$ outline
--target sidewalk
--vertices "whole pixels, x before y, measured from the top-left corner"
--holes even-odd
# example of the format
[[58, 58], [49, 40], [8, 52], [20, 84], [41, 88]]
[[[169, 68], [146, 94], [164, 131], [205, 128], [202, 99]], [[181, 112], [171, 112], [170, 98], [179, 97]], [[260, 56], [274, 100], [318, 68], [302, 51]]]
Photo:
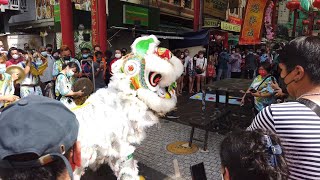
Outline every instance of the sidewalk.
[[[135, 152], [134, 156], [138, 161], [146, 166], [162, 173], [168, 176], [168, 177], [164, 179], [179, 179], [191, 180], [190, 166], [203, 162], [204, 162], [206, 172], [208, 180], [215, 179], [220, 179], [220, 169], [219, 146], [221, 141], [223, 140], [224, 136], [214, 133], [210, 132], [209, 137], [208, 144], [208, 148], [209, 152], [199, 152], [189, 155], [175, 155], [171, 153], [166, 150], [166, 146], [171, 143], [178, 141], [188, 141], [190, 135], [191, 127], [186, 125], [165, 120], [161, 120], [160, 125], [151, 127], [147, 131], [147, 136], [141, 145], [139, 145]], [[179, 169], [181, 176], [177, 177], [179, 173], [175, 172], [173, 162], [175, 158], [178, 161]], [[195, 137], [203, 139], [204, 134], [204, 130], [195, 130]], [[157, 180], [163, 180], [162, 176], [158, 178], [152, 177], [146, 177], [146, 179]], [[194, 142], [199, 148], [201, 148], [203, 143], [195, 141]]]

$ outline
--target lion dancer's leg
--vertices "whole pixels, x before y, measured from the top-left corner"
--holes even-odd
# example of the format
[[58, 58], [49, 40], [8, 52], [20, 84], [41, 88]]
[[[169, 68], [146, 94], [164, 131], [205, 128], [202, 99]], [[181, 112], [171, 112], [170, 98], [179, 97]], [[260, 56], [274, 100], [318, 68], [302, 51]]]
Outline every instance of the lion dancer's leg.
[[110, 156], [106, 159], [108, 159], [108, 163], [111, 168], [114, 172], [117, 177], [118, 180], [134, 180], [139, 179], [137, 161], [133, 159], [133, 155], [135, 148], [135, 147], [126, 142], [122, 142], [121, 143], [120, 147], [118, 146], [115, 147], [118, 148], [119, 155], [118, 157]]

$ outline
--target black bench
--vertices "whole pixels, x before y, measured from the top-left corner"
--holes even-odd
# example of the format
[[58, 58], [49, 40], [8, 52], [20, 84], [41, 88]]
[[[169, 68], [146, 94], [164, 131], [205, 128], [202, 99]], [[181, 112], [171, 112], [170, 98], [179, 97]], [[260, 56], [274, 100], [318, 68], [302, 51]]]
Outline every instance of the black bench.
[[[192, 128], [191, 131], [189, 143], [189, 147], [191, 147], [193, 139], [194, 140], [204, 142], [204, 146], [203, 149], [205, 152], [207, 149], [207, 144], [209, 132], [211, 129], [212, 131], [214, 127], [220, 127], [222, 123], [228, 121], [228, 115], [229, 115], [231, 111], [226, 109], [221, 110], [215, 109], [210, 112], [203, 112], [198, 114], [198, 116], [189, 118], [189, 121], [188, 121]], [[195, 128], [201, 129], [205, 130], [205, 139], [203, 140], [194, 138], [194, 132]]]

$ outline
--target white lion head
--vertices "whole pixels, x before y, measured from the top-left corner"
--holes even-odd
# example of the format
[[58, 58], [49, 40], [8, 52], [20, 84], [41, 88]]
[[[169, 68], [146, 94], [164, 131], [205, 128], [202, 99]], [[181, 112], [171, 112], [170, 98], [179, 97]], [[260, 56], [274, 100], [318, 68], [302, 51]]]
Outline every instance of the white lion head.
[[176, 80], [180, 77], [183, 72], [183, 65], [180, 60], [176, 57], [167, 49], [158, 47], [159, 43], [158, 39], [154, 35], [143, 37], [136, 39], [132, 45], [132, 53], [131, 53], [114, 63], [112, 67], [113, 74], [112, 81], [109, 86], [115, 86], [118, 90], [136, 94], [137, 97], [141, 100], [151, 109], [159, 114], [164, 114], [172, 110], [176, 106], [177, 99], [175, 91], [176, 85]]

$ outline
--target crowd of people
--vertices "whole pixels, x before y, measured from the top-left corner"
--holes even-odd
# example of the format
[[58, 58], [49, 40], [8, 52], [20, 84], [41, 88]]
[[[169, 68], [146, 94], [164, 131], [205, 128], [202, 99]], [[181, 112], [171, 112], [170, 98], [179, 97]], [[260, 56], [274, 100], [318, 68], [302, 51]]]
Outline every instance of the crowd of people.
[[[30, 49], [28, 44], [26, 43], [23, 50], [15, 47], [11, 47], [6, 51], [2, 46], [0, 57], [0, 63], [3, 64], [0, 68], [0, 76], [2, 76], [0, 84], [2, 91], [2, 102], [10, 103], [30, 95], [43, 95], [61, 101], [68, 107], [75, 106], [74, 98], [80, 97], [84, 95], [83, 91], [81, 90], [75, 92], [73, 87], [77, 79], [85, 77], [94, 82], [95, 91], [96, 90], [107, 86], [112, 75], [111, 70], [112, 64], [125, 55], [126, 55], [127, 51], [125, 48], [116, 50], [114, 57], [112, 52], [108, 50], [103, 53], [98, 45], [94, 46], [92, 51], [88, 48], [82, 48], [80, 53], [74, 58], [72, 57], [72, 53], [69, 47], [63, 46], [55, 51], [50, 43], [45, 47], [41, 47], [38, 49]], [[23, 69], [24, 72], [10, 74], [6, 73], [6, 69], [12, 66], [17, 66]], [[22, 79], [20, 83], [15, 83], [16, 80], [23, 76], [24, 73], [26, 77]]]
[[[266, 51], [262, 50], [259, 56], [250, 50], [241, 55], [238, 49], [232, 50], [231, 55], [225, 50], [219, 53], [215, 52], [206, 59], [203, 50], [191, 57], [188, 50], [175, 53], [184, 64], [185, 72], [178, 80], [177, 94], [181, 94], [184, 87], [184, 77], [188, 76], [189, 94], [194, 92], [194, 81], [196, 80], [197, 93], [206, 81], [211, 82], [215, 77], [217, 81], [223, 78], [246, 78], [253, 79], [252, 84], [245, 93], [255, 96], [255, 108], [257, 115], [246, 131], [239, 131], [231, 132], [222, 142], [220, 147], [221, 175], [224, 180], [260, 179], [264, 180], [293, 179], [320, 179], [320, 135], [319, 131], [320, 113], [320, 37], [298, 37], [279, 49], [278, 53], [272, 53], [273, 57]], [[42, 95], [43, 89], [41, 83], [49, 84], [55, 79], [55, 92], [61, 101], [68, 101], [69, 96], [82, 96], [82, 91], [72, 92], [72, 85], [76, 77], [89, 77], [92, 72], [107, 84], [110, 75], [109, 66], [127, 52], [116, 50], [115, 59], [111, 60], [111, 53], [104, 57], [96, 45], [92, 57], [89, 49], [82, 49], [80, 59], [92, 58], [98, 64], [93, 67], [84, 61], [71, 58], [71, 50], [67, 47], [63, 46], [60, 51], [52, 52], [52, 45], [32, 53], [14, 48], [10, 49], [8, 55], [2, 54], [0, 58], [0, 68], [1, 102], [12, 102], [20, 98], [14, 94], [14, 82], [19, 78], [19, 74], [5, 74], [6, 67], [17, 65], [24, 69], [26, 76], [20, 85], [20, 97], [28, 98], [11, 106], [0, 115], [0, 179], [70, 179], [72, 175], [72, 167], [80, 163], [81, 155], [79, 151], [79, 143], [76, 139], [79, 126], [73, 114], [64, 106], [56, 101], [48, 98], [27, 97], [31, 94]], [[288, 94], [297, 101], [275, 104], [273, 100], [277, 95], [283, 97]], [[49, 67], [42, 76], [33, 74], [31, 66], [40, 67], [44, 64]], [[38, 114], [33, 116], [32, 109], [39, 109]], [[38, 125], [35, 119], [40, 119], [44, 122]], [[13, 135], [11, 131], [6, 131], [7, 127], [15, 130]], [[66, 146], [58, 146], [62, 141]], [[18, 137], [13, 142], [12, 137]], [[277, 76], [274, 72], [280, 72]], [[44, 139], [38, 137], [49, 137]], [[53, 158], [58, 156], [58, 160]], [[36, 133], [27, 133], [31, 131]]]

